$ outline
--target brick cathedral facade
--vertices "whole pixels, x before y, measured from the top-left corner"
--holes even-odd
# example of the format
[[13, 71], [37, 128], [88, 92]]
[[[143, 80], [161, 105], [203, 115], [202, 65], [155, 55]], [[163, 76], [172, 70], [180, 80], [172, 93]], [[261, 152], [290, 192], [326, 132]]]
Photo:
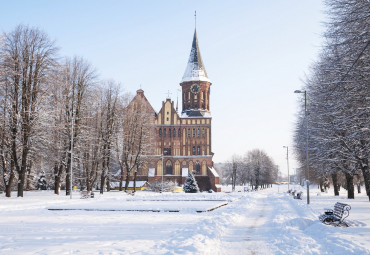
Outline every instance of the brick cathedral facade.
[[210, 110], [210, 94], [212, 82], [209, 79], [202, 60], [199, 49], [196, 30], [194, 34], [190, 56], [185, 72], [180, 84], [182, 91], [182, 110], [180, 114], [171, 99], [167, 98], [165, 102], [162, 102], [162, 108], [157, 114], [145, 96], [143, 90], [138, 90], [136, 95], [128, 107], [136, 106], [140, 101], [140, 104], [147, 104], [143, 107], [153, 116], [154, 128], [153, 132], [155, 145], [154, 154], [150, 161], [139, 174], [138, 180], [146, 180], [150, 183], [156, 180], [169, 180], [176, 181], [180, 186], [184, 183], [189, 171], [193, 172], [201, 190], [209, 190], [220, 191], [219, 178], [213, 166], [212, 137], [212, 118]]

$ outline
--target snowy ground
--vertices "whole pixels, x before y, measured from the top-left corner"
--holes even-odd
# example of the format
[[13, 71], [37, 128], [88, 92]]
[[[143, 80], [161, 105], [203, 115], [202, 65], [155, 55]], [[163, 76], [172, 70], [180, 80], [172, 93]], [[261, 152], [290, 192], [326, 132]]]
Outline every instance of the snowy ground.
[[[370, 254], [370, 203], [364, 193], [357, 195], [355, 200], [347, 200], [343, 189], [340, 197], [333, 197], [332, 190], [319, 196], [316, 188], [311, 188], [311, 205], [306, 205], [306, 196], [301, 200], [295, 200], [285, 192], [286, 186], [276, 186], [272, 188], [255, 192], [183, 194], [170, 193], [160, 194], [148, 192], [139, 192], [134, 196], [129, 196], [119, 192], [106, 193], [102, 196], [98, 195], [93, 199], [80, 199], [77, 192], [72, 200], [64, 196], [56, 196], [49, 192], [27, 192], [24, 198], [5, 198], [4, 194], [0, 194], [0, 254]], [[331, 208], [338, 200], [352, 206], [348, 220], [351, 226], [346, 228], [328, 226], [318, 222], [318, 215], [322, 213], [324, 208]], [[132, 210], [155, 210], [160, 212], [141, 212]], [[71, 210], [53, 211], [47, 209], [75, 209]], [[224, 204], [226, 205], [212, 211], [206, 211]], [[304, 188], [294, 186], [299, 190]]]

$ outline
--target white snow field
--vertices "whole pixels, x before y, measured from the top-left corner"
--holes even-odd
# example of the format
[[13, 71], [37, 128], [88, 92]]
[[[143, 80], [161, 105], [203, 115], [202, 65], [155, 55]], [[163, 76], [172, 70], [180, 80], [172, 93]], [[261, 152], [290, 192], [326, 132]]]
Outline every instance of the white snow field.
[[[230, 193], [201, 193], [197, 194], [137, 192], [136, 196], [130, 196], [120, 192], [110, 192], [103, 195], [96, 194], [95, 198], [87, 199], [80, 199], [79, 193], [75, 193], [72, 200], [63, 195], [58, 196], [49, 191], [26, 192], [23, 198], [5, 198], [4, 194], [0, 194], [0, 254], [157, 254], [357, 254], [370, 254], [370, 204], [364, 190], [353, 200], [348, 200], [343, 188], [339, 197], [334, 197], [332, 190], [319, 196], [317, 188], [312, 186], [311, 193], [311, 204], [306, 206], [306, 196], [301, 200], [296, 200], [286, 193], [287, 186], [274, 186], [273, 188], [247, 193], [240, 192]], [[318, 219], [324, 208], [332, 208], [337, 201], [350, 204], [352, 208], [347, 221], [351, 226], [347, 228], [324, 225]], [[295, 186], [294, 189], [305, 191], [303, 187]], [[47, 210], [49, 209], [72, 209], [70, 210]], [[210, 211], [206, 211], [217, 207], [220, 208]]]

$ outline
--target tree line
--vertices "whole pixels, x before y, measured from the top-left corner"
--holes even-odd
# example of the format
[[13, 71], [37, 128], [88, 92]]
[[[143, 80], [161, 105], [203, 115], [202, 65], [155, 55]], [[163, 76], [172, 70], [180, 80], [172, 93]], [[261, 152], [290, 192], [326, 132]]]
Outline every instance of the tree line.
[[[308, 159], [310, 180], [322, 183], [327, 179], [331, 179], [334, 187], [334, 194], [339, 195], [338, 189], [342, 186], [348, 190], [348, 198], [354, 198], [354, 181], [358, 186], [364, 184], [370, 200], [369, 142], [370, 138], [370, 32], [370, 2], [366, 0], [326, 0], [328, 20], [325, 24], [326, 28], [324, 35], [325, 41], [320, 53], [319, 59], [313, 64], [309, 74], [305, 80], [303, 89], [307, 94], [307, 113], [302, 99], [301, 109], [296, 124], [295, 136], [294, 136], [297, 158], [301, 165], [301, 172], [304, 177], [306, 161], [306, 145], [308, 148]], [[308, 131], [308, 145], [307, 136], [306, 127]]]
[[[10, 198], [12, 190], [17, 190], [17, 196], [23, 196], [24, 190], [35, 189], [38, 173], [45, 173], [49, 188], [54, 189], [55, 194], [59, 194], [62, 187], [68, 196], [72, 185], [84, 187], [89, 191], [99, 186], [101, 194], [105, 188], [109, 192], [112, 167], [116, 170], [120, 169], [120, 191], [124, 180], [127, 190], [130, 175], [134, 175], [145, 163], [150, 149], [150, 117], [147, 112], [127, 107], [132, 97], [129, 93], [120, 91], [120, 84], [111, 80], [99, 80], [96, 69], [83, 57], [60, 57], [56, 46], [46, 33], [37, 28], [19, 25], [13, 31], [3, 34], [0, 39], [0, 187]], [[71, 167], [73, 176], [71, 184]]]
[[244, 186], [247, 185], [251, 187], [251, 189], [266, 188], [277, 181], [278, 177], [278, 167], [274, 163], [271, 157], [267, 155], [267, 153], [259, 149], [255, 149], [248, 152], [243, 156], [238, 155], [234, 155], [231, 160], [217, 167], [217, 170], [220, 175], [220, 181], [224, 184], [231, 184], [234, 191], [236, 185], [240, 185]]

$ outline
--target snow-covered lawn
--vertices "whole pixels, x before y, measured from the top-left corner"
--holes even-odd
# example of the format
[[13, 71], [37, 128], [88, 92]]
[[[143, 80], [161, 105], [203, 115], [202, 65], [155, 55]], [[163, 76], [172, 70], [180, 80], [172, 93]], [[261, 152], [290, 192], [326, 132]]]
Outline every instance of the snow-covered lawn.
[[[134, 197], [118, 192], [105, 193], [102, 197], [98, 194], [92, 199], [79, 199], [79, 194], [75, 193], [72, 201], [68, 197], [54, 195], [50, 192], [26, 192], [24, 198], [5, 198], [3, 193], [0, 197], [0, 254], [370, 254], [370, 203], [364, 193], [357, 195], [355, 200], [347, 200], [344, 189], [339, 197], [333, 197], [332, 190], [317, 197], [318, 189], [311, 187], [311, 205], [306, 205], [306, 196], [301, 200], [295, 200], [285, 192], [286, 186], [275, 187], [256, 192], [214, 193], [202, 193], [198, 194], [138, 192]], [[348, 220], [351, 226], [347, 228], [327, 226], [319, 222], [318, 215], [322, 213], [324, 208], [332, 208], [337, 201], [350, 204], [352, 208]], [[205, 211], [226, 203], [228, 204], [210, 212], [197, 213], [196, 211]], [[158, 210], [159, 212], [142, 212], [129, 210]], [[75, 209], [71, 210], [54, 211], [47, 209]], [[295, 185], [295, 190], [305, 190]]]

